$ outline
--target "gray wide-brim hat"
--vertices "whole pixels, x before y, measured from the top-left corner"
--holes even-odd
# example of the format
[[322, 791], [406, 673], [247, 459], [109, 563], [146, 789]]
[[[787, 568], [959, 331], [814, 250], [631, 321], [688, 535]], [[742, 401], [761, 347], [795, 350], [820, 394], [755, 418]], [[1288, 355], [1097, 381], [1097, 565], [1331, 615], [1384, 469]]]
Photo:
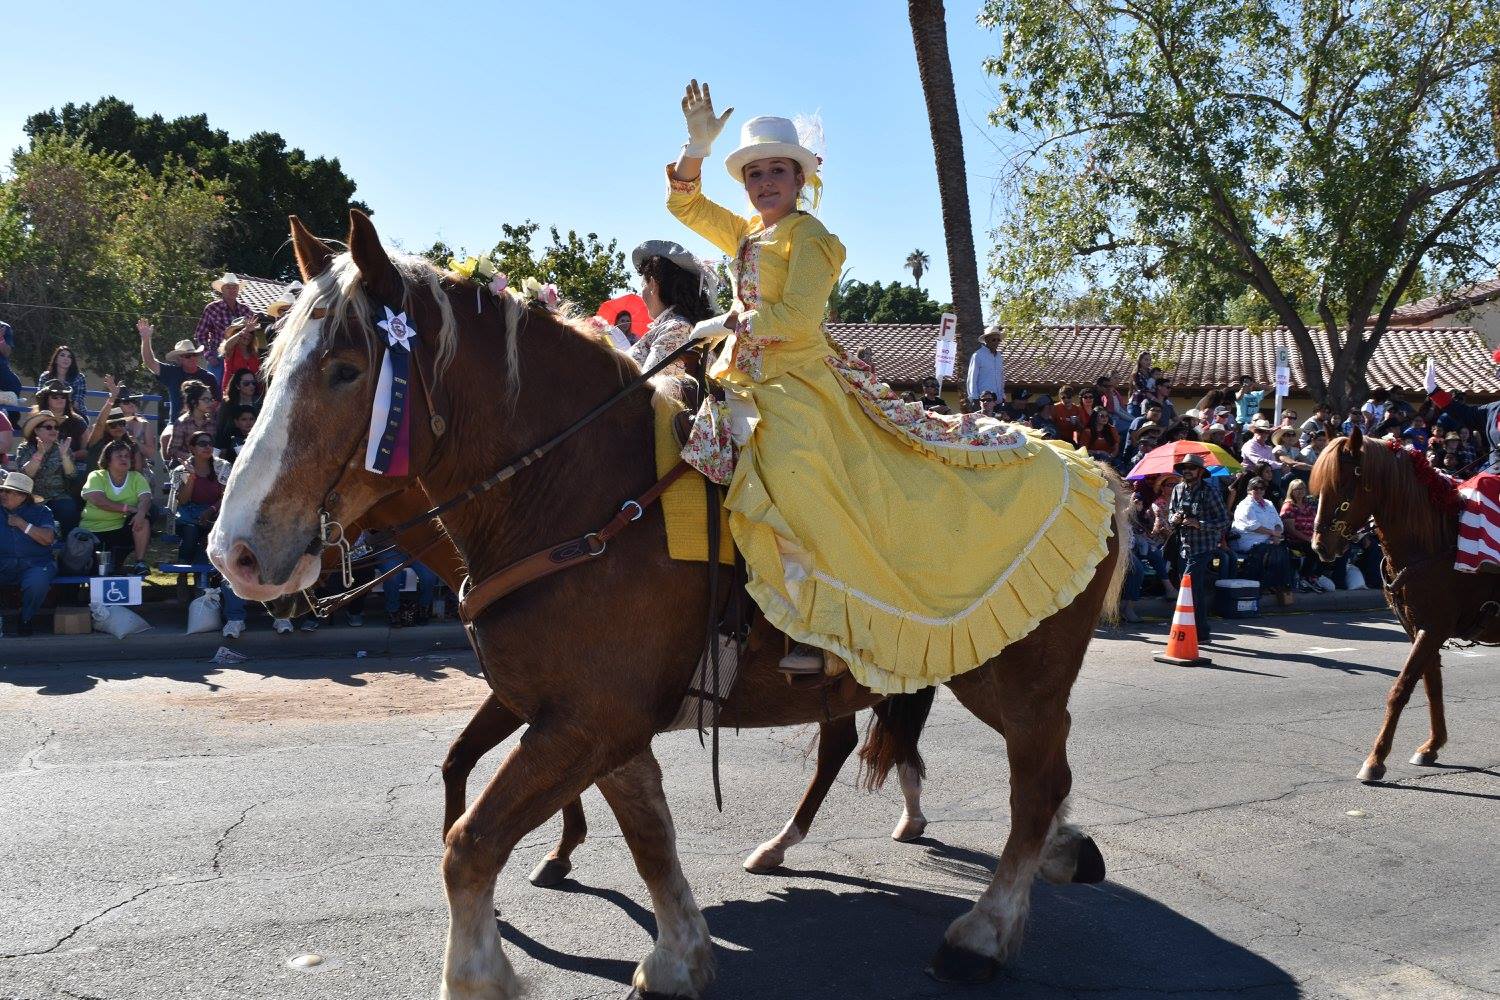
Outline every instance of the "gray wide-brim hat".
[[1185, 467], [1192, 467], [1197, 468], [1206, 472], [1207, 468], [1206, 464], [1202, 456], [1197, 454], [1188, 454], [1181, 457], [1173, 466], [1174, 472], [1179, 471]]
[[652, 257], [663, 257], [700, 280], [700, 284], [711, 298], [718, 290], [718, 280], [712, 269], [676, 241], [654, 239], [643, 242], [632, 251], [632, 264], [637, 273], [641, 273], [646, 260]]

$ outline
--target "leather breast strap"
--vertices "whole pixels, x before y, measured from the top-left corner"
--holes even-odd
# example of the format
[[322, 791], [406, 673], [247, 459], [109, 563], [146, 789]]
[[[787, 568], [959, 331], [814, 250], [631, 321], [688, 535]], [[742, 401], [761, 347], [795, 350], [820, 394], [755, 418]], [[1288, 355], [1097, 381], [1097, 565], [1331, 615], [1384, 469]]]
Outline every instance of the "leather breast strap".
[[464, 624], [469, 626], [496, 601], [525, 585], [552, 574], [590, 561], [603, 555], [609, 541], [631, 523], [640, 519], [646, 508], [658, 501], [669, 486], [692, 468], [684, 461], [680, 461], [637, 499], [626, 501], [611, 520], [595, 531], [537, 552], [505, 567], [475, 584], [466, 576], [458, 597], [458, 613]]

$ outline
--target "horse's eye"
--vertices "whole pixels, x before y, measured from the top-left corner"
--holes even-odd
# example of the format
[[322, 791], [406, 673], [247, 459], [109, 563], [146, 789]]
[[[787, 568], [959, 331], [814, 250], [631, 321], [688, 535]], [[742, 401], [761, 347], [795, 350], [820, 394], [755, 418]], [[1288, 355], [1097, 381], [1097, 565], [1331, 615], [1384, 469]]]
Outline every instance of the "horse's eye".
[[332, 371], [332, 380], [335, 385], [352, 382], [359, 378], [361, 372], [355, 366], [345, 363], [336, 363]]

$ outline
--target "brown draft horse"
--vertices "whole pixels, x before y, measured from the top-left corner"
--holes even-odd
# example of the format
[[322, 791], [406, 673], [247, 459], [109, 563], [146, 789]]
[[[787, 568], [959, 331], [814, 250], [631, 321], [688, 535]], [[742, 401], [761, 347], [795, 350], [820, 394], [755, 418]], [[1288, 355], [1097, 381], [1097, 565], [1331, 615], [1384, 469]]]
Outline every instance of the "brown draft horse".
[[[349, 522], [414, 479], [432, 496], [455, 498], [512, 457], [532, 450], [620, 389], [638, 370], [588, 331], [506, 295], [482, 309], [473, 285], [440, 273], [423, 259], [388, 255], [368, 217], [352, 211], [347, 253], [338, 254], [293, 220], [293, 246], [307, 285], [272, 353], [265, 410], [237, 461], [209, 544], [211, 558], [245, 598], [263, 600], [306, 587], [317, 577], [321, 517]], [[695, 668], [709, 606], [702, 567], [669, 559], [660, 509], [652, 506], [597, 559], [536, 581], [487, 608], [472, 625], [471, 641], [496, 698], [528, 727], [493, 778], [448, 833], [442, 869], [450, 916], [443, 970], [443, 995], [451, 1000], [513, 999], [520, 989], [497, 930], [494, 895], [497, 876], [520, 839], [594, 783], [612, 808], [652, 899], [657, 925], [656, 945], [635, 971], [631, 996], [701, 998], [713, 978], [712, 939], [683, 874], [651, 739], [675, 714]], [[948, 683], [959, 702], [1004, 736], [1010, 768], [1011, 828], [992, 879], [972, 908], [950, 924], [931, 966], [939, 979], [984, 980], [1019, 945], [1034, 876], [1068, 882], [1093, 848], [1081, 831], [1060, 822], [1072, 780], [1067, 760], [1068, 696], [1102, 612], [1118, 599], [1129, 532], [1122, 492], [1108, 554], [1078, 597], [996, 658]], [[655, 481], [650, 387], [641, 387], [520, 476], [449, 511], [441, 519], [473, 578], [482, 580], [539, 549], [594, 530]], [[851, 682], [811, 692], [785, 684], [776, 669], [786, 638], [760, 618], [751, 631], [738, 685], [721, 718], [726, 727], [780, 726], [844, 717], [883, 699]], [[382, 477], [363, 471], [362, 455], [385, 341], [375, 321], [395, 306], [421, 334], [413, 355], [410, 477]]]
[[[923, 766], [916, 744], [935, 693], [935, 688], [881, 702], [860, 758], [871, 764], [871, 781], [882, 777], [882, 755], [894, 755], [903, 797], [903, 811], [890, 837], [899, 842], [913, 841], [925, 832], [927, 821], [920, 806]], [[742, 863], [747, 872], [767, 873], [783, 863], [788, 849], [804, 840], [828, 791], [859, 742], [855, 715], [819, 722], [815, 773], [793, 816], [779, 834], [756, 848]], [[524, 724], [490, 692], [476, 713], [450, 747], [442, 765], [445, 799], [442, 833], [444, 837], [465, 810], [467, 779], [480, 759]], [[423, 552], [422, 561], [457, 594], [466, 575], [463, 560], [449, 538], [431, 521], [423, 521], [399, 533], [395, 541], [407, 552]], [[559, 885], [572, 871], [571, 854], [587, 839], [587, 821], [580, 799], [575, 799], [563, 807], [560, 841], [528, 876], [533, 885], [544, 888]], [[382, 532], [407, 524], [432, 506], [431, 498], [414, 483], [406, 489], [379, 502], [347, 529], [355, 539], [365, 530]], [[324, 551], [323, 572], [333, 572], [338, 562], [335, 548]], [[291, 617], [289, 611], [277, 611], [278, 617]], [[289, 606], [291, 598], [277, 598]]]
[[1367, 784], [1383, 779], [1398, 720], [1419, 678], [1424, 683], [1429, 703], [1430, 734], [1409, 761], [1414, 766], [1432, 766], [1448, 737], [1442, 698], [1441, 649], [1449, 639], [1500, 644], [1500, 620], [1495, 602], [1500, 598], [1500, 575], [1460, 573], [1453, 568], [1457, 549], [1458, 501], [1455, 487], [1432, 470], [1424, 458], [1367, 438], [1356, 428], [1350, 436], [1334, 441], [1319, 458], [1311, 475], [1311, 489], [1319, 498], [1312, 544], [1320, 558], [1329, 562], [1343, 553], [1356, 532], [1372, 519], [1385, 555], [1384, 595], [1412, 641], [1409, 653], [1387, 696], [1384, 720], [1357, 778]]

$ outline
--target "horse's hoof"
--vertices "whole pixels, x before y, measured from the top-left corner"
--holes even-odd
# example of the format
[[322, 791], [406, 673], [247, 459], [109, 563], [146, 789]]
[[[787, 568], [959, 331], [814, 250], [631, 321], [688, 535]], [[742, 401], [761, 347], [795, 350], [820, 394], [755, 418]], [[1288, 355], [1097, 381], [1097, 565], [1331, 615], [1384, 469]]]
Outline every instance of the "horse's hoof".
[[910, 817], [904, 817], [893, 830], [891, 836], [894, 841], [903, 843], [910, 842], [919, 838], [923, 835], [927, 827], [927, 820], [924, 816]]
[[1436, 765], [1437, 761], [1437, 751], [1421, 752], [1419, 751], [1411, 757], [1409, 763], [1414, 766], [1423, 767], [1432, 767]]
[[746, 858], [741, 866], [750, 874], [768, 874], [781, 866], [785, 858], [785, 850], [769, 845], [761, 845]]
[[954, 947], [945, 940], [925, 971], [938, 982], [964, 984], [978, 984], [988, 982], [993, 978], [1000, 964], [996, 960], [967, 950]]
[[1097, 884], [1103, 882], [1106, 876], [1106, 865], [1101, 853], [1092, 837], [1085, 837], [1079, 842], [1076, 869], [1071, 882], [1083, 884]]
[[558, 858], [547, 858], [537, 865], [529, 877], [529, 881], [536, 887], [545, 888], [555, 887], [565, 880], [571, 871], [571, 863], [568, 859]]
[[692, 998], [685, 997], [678, 995], [670, 995], [647, 991], [643, 992], [633, 988], [626, 994], [625, 1000], [692, 1000]]
[[1364, 783], [1372, 783], [1380, 781], [1386, 773], [1386, 767], [1382, 764], [1370, 764], [1366, 763], [1361, 769], [1358, 775], [1358, 780]]

